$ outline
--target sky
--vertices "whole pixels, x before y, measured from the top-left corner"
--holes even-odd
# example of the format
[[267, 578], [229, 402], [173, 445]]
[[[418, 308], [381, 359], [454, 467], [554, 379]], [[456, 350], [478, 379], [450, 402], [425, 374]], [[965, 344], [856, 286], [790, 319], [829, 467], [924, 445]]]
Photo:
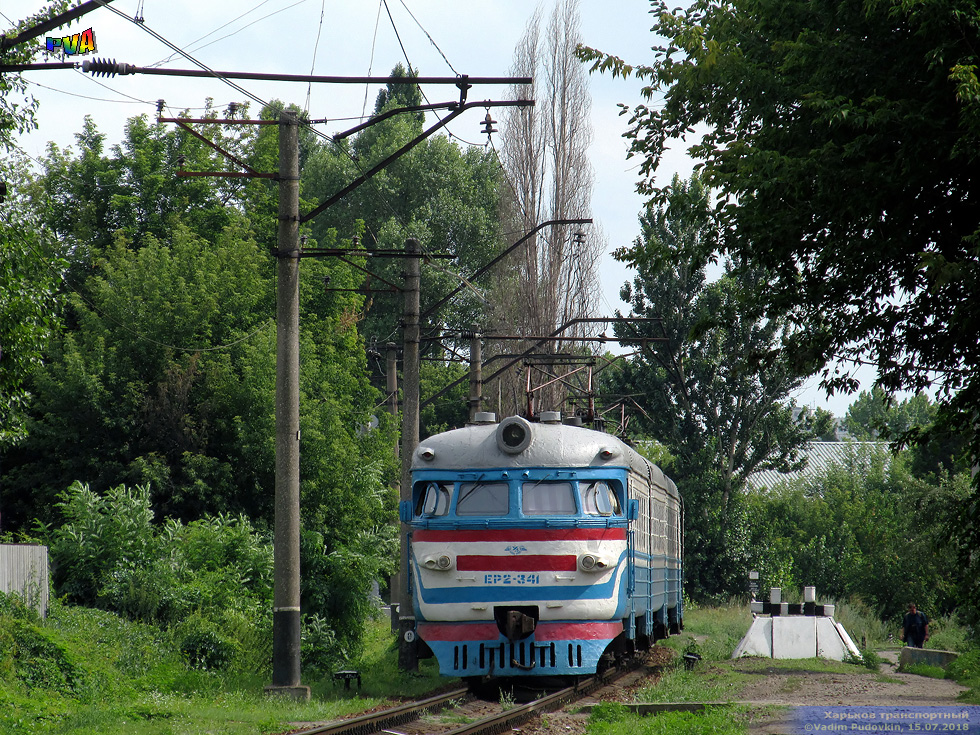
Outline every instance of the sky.
[[[228, 0], [117, 0], [46, 36], [59, 37], [92, 29], [97, 51], [74, 59], [107, 58], [141, 67], [200, 68], [164, 43], [161, 38], [216, 71], [385, 77], [396, 64], [409, 62], [423, 76], [509, 76], [514, 51], [537, 5], [520, 0]], [[202, 107], [209, 96], [219, 109], [248, 98], [219, 80], [142, 75], [97, 78], [74, 69], [26, 72], [31, 94], [39, 101], [38, 130], [20, 140], [31, 156], [41, 157], [49, 140], [62, 147], [72, 145], [86, 115], [90, 114], [109, 144], [120, 141], [127, 118], [141, 114], [154, 118], [158, 99], [165, 99], [168, 116]], [[639, 232], [638, 217], [645, 201], [635, 190], [639, 158], [627, 159], [627, 116], [620, 116], [619, 102], [632, 106], [641, 102], [641, 81], [591, 74], [593, 141], [589, 152], [595, 176], [592, 215], [609, 242], [598, 266], [603, 293], [598, 310], [604, 317], [629, 308], [617, 297], [620, 288], [633, 274], [610, 256], [613, 249], [631, 244]], [[656, 40], [648, 0], [579, 0], [582, 42], [635, 64], [651, 63]], [[238, 81], [239, 86], [263, 100], [278, 99], [307, 108], [311, 118], [354, 118], [372, 110], [379, 86]], [[482, 124], [485, 109], [478, 108], [463, 114], [448, 129], [461, 141], [483, 145]], [[799, 404], [824, 407], [841, 417], [852, 400], [848, 397], [826, 398], [813, 380], [795, 396]], [[667, 182], [676, 174], [687, 177], [694, 168], [682, 145], [670, 153], [657, 173], [658, 181]], [[44, 3], [21, 0], [0, 0], [0, 29], [39, 10]], [[468, 101], [505, 98], [504, 86], [471, 88]], [[426, 87], [429, 101], [452, 101], [458, 94], [454, 86]], [[345, 120], [317, 127], [328, 135], [353, 126], [356, 121]], [[550, 13], [553, 0], [541, 0], [544, 17]], [[33, 42], [43, 47], [45, 36]]]

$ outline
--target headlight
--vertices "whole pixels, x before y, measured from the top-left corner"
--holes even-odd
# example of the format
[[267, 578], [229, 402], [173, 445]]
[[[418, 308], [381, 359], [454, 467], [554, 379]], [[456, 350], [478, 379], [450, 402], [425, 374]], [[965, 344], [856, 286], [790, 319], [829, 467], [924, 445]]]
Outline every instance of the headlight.
[[579, 560], [579, 565], [582, 570], [587, 572], [594, 571], [603, 571], [608, 567], [608, 563], [603, 558], [590, 554], [583, 554]]
[[453, 560], [449, 555], [444, 554], [436, 556], [434, 555], [427, 556], [424, 558], [422, 563], [425, 568], [432, 570], [446, 571], [451, 569], [453, 565]]

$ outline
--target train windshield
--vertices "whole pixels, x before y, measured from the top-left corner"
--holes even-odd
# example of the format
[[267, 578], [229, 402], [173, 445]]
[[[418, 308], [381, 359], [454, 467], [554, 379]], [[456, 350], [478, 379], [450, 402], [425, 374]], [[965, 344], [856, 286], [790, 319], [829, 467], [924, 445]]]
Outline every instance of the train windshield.
[[452, 485], [432, 482], [427, 485], [423, 494], [422, 494], [416, 507], [416, 515], [433, 516], [444, 516], [448, 513], [449, 509], [452, 491]]
[[461, 483], [456, 508], [456, 514], [460, 516], [504, 516], [508, 514], [509, 508], [509, 486], [504, 482], [486, 483]]
[[608, 483], [601, 481], [580, 484], [584, 513], [591, 515], [609, 516], [614, 515], [621, 515], [621, 509], [618, 498]]
[[526, 515], [575, 515], [576, 507], [572, 484], [568, 482], [539, 482], [533, 483], [527, 482], [523, 484], [522, 493], [522, 512]]

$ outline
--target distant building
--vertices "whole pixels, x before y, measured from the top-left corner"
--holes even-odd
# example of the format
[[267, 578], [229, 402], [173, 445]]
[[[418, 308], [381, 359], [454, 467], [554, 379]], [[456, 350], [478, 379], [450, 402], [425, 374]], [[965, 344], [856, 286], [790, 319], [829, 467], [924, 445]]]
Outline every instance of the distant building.
[[757, 490], [770, 491], [779, 484], [802, 479], [810, 479], [822, 476], [833, 466], [850, 466], [857, 462], [870, 463], [873, 458], [883, 454], [887, 466], [890, 461], [889, 442], [835, 441], [831, 442], [811, 441], [804, 446], [803, 452], [807, 460], [805, 468], [800, 471], [785, 473], [774, 470], [764, 470], [751, 474], [746, 481], [749, 487]]

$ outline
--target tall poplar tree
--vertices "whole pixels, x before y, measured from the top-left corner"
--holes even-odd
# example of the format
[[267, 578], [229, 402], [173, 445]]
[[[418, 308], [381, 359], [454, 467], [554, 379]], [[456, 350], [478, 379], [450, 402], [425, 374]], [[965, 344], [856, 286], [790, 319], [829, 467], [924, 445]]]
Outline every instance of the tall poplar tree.
[[[545, 25], [539, 10], [532, 17], [516, 50], [511, 74], [534, 79], [530, 93], [524, 86], [514, 89], [514, 97], [534, 96], [536, 106], [510, 109], [503, 115], [501, 157], [512, 187], [504, 216], [512, 242], [547, 220], [587, 218], [591, 212], [593, 173], [587, 154], [592, 138], [590, 119], [591, 100], [586, 72], [573, 53], [581, 40], [578, 0], [558, 0]], [[596, 267], [604, 243], [597, 227], [590, 228], [587, 238], [575, 237], [581, 226], [562, 225], [544, 228], [528, 239], [512, 256], [498, 287], [497, 308], [490, 326], [515, 335], [545, 335], [575, 319], [595, 316], [600, 292]], [[543, 409], [560, 409], [561, 393], [553, 390], [543, 401]], [[508, 388], [513, 396], [511, 411], [520, 407], [522, 386], [516, 382]], [[562, 333], [566, 337], [584, 336], [591, 328], [578, 324]], [[538, 351], [568, 351], [548, 344]], [[499, 349], [513, 352], [513, 342]]]

